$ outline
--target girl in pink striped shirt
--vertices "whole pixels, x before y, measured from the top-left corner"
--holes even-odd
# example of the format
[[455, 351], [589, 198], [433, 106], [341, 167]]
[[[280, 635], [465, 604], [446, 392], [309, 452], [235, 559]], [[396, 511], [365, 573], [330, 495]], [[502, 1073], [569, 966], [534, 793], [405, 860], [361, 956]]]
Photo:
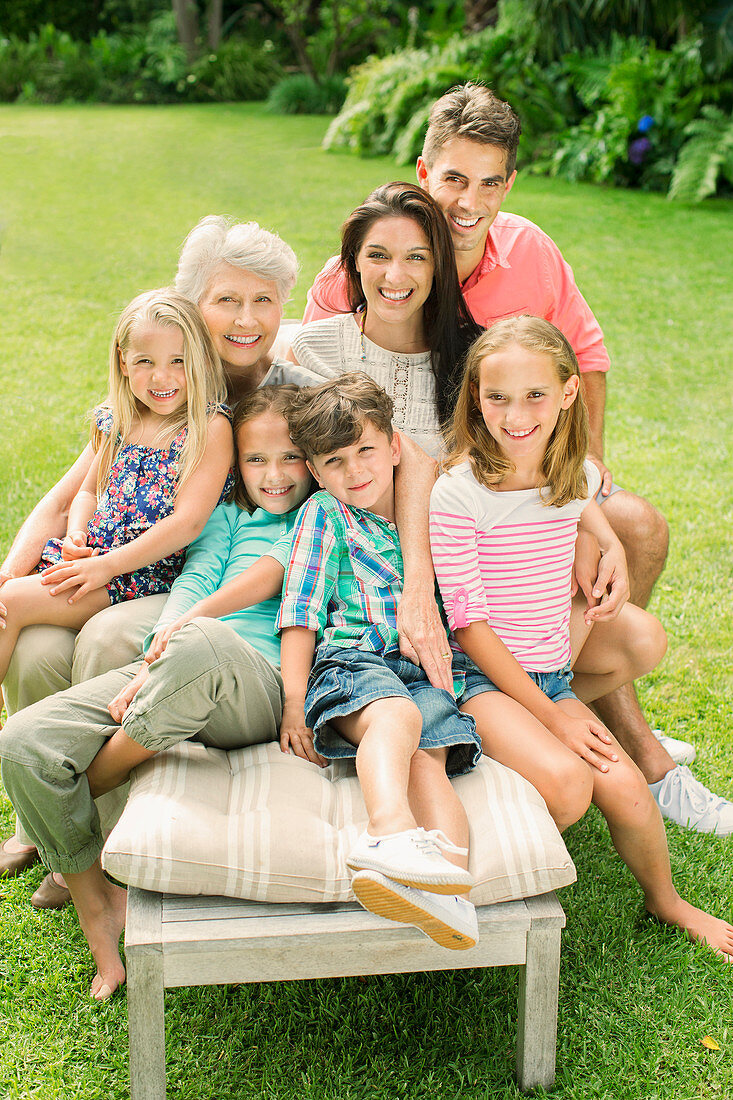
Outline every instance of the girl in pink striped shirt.
[[[596, 467], [586, 459], [588, 431], [576, 357], [566, 338], [548, 321], [524, 315], [500, 321], [479, 337], [469, 352], [448, 443], [448, 456], [431, 497], [431, 546], [437, 577], [453, 636], [454, 672], [466, 672], [461, 709], [475, 717], [485, 753], [526, 777], [541, 792], [560, 830], [580, 818], [592, 799], [605, 816], [616, 849], [642, 887], [647, 909], [660, 920], [677, 926], [733, 962], [733, 926], [684, 902], [673, 886], [665, 830], [657, 805], [641, 772], [586, 704], [656, 667], [667, 645], [662, 627], [652, 615], [628, 603], [628, 583], [623, 549], [594, 499], [600, 480]], [[575, 547], [578, 530], [595, 539], [601, 554], [595, 584], [585, 606], [571, 612]]]

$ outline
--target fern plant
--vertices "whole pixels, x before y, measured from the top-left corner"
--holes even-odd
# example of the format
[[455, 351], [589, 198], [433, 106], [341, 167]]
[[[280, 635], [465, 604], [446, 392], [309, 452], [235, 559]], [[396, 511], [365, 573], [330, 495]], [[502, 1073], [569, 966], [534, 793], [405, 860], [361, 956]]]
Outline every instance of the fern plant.
[[687, 202], [698, 202], [715, 193], [721, 176], [733, 185], [733, 116], [710, 104], [702, 107], [701, 116], [689, 124], [684, 131], [688, 138], [681, 150], [673, 174], [667, 198]]

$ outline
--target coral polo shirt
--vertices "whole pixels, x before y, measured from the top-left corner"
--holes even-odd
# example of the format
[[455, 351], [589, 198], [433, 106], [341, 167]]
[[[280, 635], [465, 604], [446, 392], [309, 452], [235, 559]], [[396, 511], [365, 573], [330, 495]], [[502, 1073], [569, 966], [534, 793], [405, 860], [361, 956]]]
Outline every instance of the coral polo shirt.
[[[565, 334], [577, 356], [581, 372], [608, 371], [610, 364], [601, 329], [590, 308], [577, 287], [572, 270], [553, 241], [538, 226], [521, 216], [499, 211], [489, 231], [482, 260], [462, 285], [462, 293], [472, 315], [480, 325], [487, 327], [499, 319], [520, 314], [531, 314], [550, 321]], [[349, 310], [344, 274], [338, 268], [338, 257], [332, 257], [316, 278], [309, 292], [303, 323]]]

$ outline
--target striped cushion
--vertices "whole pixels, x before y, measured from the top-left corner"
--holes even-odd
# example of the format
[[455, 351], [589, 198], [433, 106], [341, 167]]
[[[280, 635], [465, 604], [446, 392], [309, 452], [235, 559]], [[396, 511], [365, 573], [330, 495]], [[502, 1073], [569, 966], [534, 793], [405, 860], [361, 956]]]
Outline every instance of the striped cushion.
[[[337, 761], [324, 770], [299, 758], [282, 754], [277, 744], [258, 745], [226, 752], [188, 741], [160, 754], [135, 770], [128, 806], [108, 839], [102, 865], [116, 879], [146, 889], [169, 893], [221, 895], [273, 902], [342, 902], [351, 897], [345, 858], [367, 821], [364, 805], [352, 762]], [[540, 795], [525, 780], [502, 765], [483, 757], [476, 770], [453, 781], [467, 811], [471, 827], [470, 868], [477, 882], [470, 897], [479, 905], [537, 895], [574, 882], [575, 868]]]

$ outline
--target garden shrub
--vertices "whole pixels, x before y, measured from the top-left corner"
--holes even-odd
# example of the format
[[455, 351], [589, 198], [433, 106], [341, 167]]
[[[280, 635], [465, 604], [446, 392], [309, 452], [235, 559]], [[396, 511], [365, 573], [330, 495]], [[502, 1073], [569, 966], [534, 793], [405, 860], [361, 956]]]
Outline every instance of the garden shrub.
[[500, 96], [521, 104], [525, 147], [534, 146], [550, 126], [562, 126], [573, 106], [565, 84], [554, 66], [539, 67], [524, 44], [516, 41], [508, 32], [491, 28], [478, 34], [453, 38], [442, 47], [420, 50], [406, 50], [381, 59], [372, 58], [351, 72], [349, 79], [349, 92], [342, 111], [329, 129], [324, 142], [326, 148], [346, 147], [363, 154], [393, 154], [402, 163], [408, 163], [420, 152], [424, 130], [422, 123], [432, 102], [454, 85], [469, 80], [484, 81]]
[[690, 123], [684, 131], [689, 139], [681, 149], [674, 171], [668, 197], [690, 202], [697, 202], [715, 193], [720, 177], [733, 185], [733, 116], [709, 104], [702, 107], [701, 116]]
[[557, 147], [549, 167], [551, 173], [572, 180], [582, 179], [666, 190], [688, 126], [696, 118], [705, 102], [733, 101], [733, 81], [707, 81], [698, 40], [686, 39], [669, 51], [660, 51], [647, 40], [615, 37], [605, 51], [571, 55], [563, 63], [585, 112], [580, 122], [557, 135]]
[[384, 147], [384, 133], [386, 124], [385, 111], [389, 98], [411, 74], [424, 68], [437, 51], [408, 49], [392, 54], [383, 58], [373, 57], [352, 70], [347, 82], [349, 88], [343, 108], [329, 128], [324, 139], [324, 148], [348, 148], [362, 155], [374, 155], [392, 150]]
[[164, 11], [153, 17], [142, 32], [122, 35], [100, 32], [87, 43], [74, 40], [49, 24], [25, 41], [13, 36], [0, 40], [0, 100], [56, 103], [65, 101], [125, 103], [134, 102], [219, 101], [264, 99], [282, 75], [282, 69], [267, 43], [258, 48], [241, 39], [226, 39], [216, 52], [205, 55], [189, 68], [184, 51], [177, 40], [172, 12]]
[[266, 41], [260, 48], [254, 47], [244, 39], [231, 38], [224, 41], [215, 53], [211, 53], [196, 61], [188, 77], [188, 98], [199, 100], [232, 101], [265, 99], [273, 87], [282, 78], [282, 69], [270, 44]]
[[273, 87], [267, 99], [266, 108], [274, 113], [287, 114], [318, 114], [322, 115], [335, 114], [341, 109], [346, 95], [346, 81], [342, 75], [324, 76], [318, 83], [307, 74], [298, 73], [286, 76]]
[[603, 48], [569, 53], [556, 62], [540, 63], [535, 56], [536, 37], [527, 26], [520, 34], [503, 20], [495, 27], [475, 35], [454, 37], [441, 47], [402, 51], [381, 59], [372, 58], [351, 72], [347, 99], [323, 140], [326, 148], [348, 148], [362, 155], [394, 155], [400, 163], [411, 163], [420, 152], [431, 103], [451, 87], [472, 79], [489, 85], [499, 97], [512, 103], [522, 119], [521, 160], [533, 170], [565, 178], [665, 190], [669, 187], [684, 142], [692, 143], [682, 166], [687, 183], [674, 185], [674, 196], [710, 194], [710, 179], [730, 180], [728, 145], [730, 110], [733, 105], [731, 66], [723, 76], [706, 64], [701, 40], [690, 36], [664, 52], [647, 39], [614, 37]]

